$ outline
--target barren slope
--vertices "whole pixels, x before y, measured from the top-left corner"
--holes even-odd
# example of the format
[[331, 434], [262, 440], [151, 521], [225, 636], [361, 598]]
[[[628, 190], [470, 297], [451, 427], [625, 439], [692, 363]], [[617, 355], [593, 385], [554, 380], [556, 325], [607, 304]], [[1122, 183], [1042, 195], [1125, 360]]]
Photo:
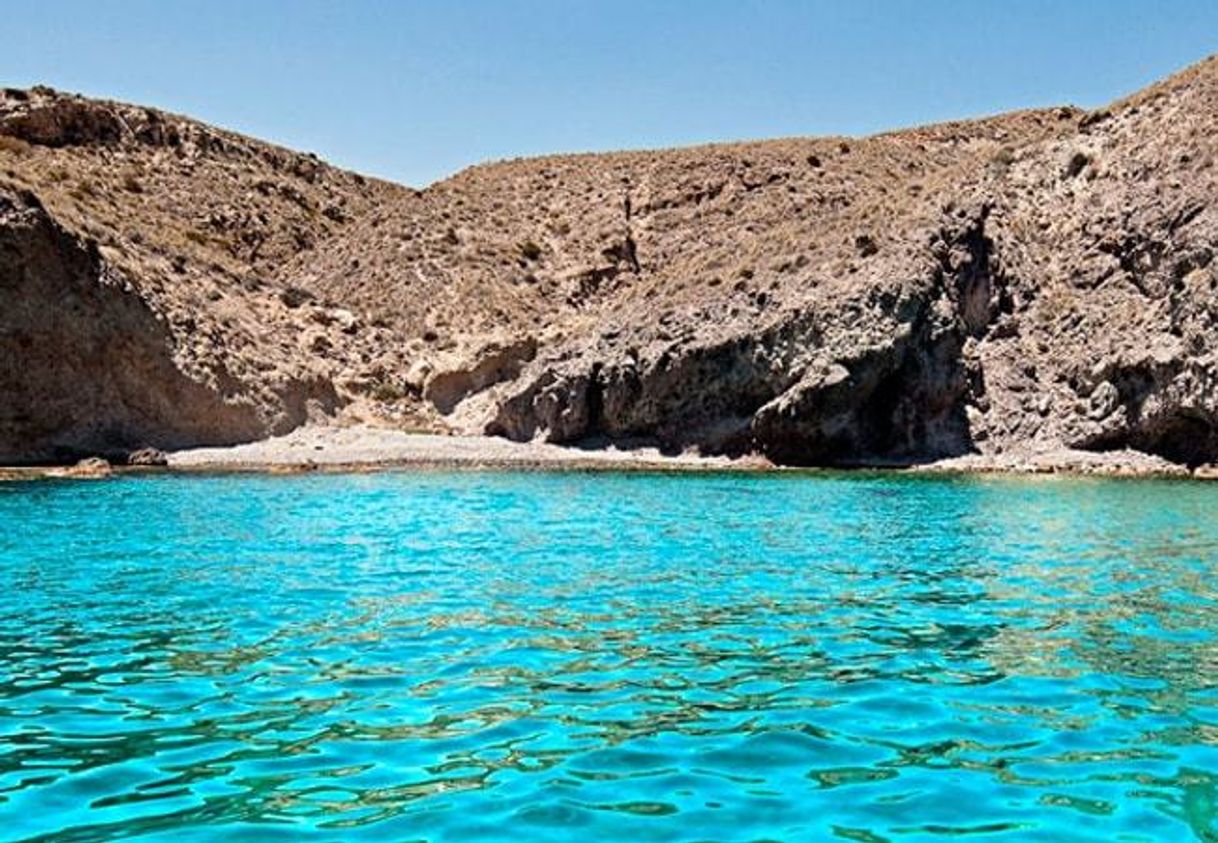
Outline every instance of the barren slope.
[[66, 458], [76, 453], [242, 441], [293, 428], [312, 416], [333, 414], [343, 402], [341, 384], [359, 377], [363, 366], [395, 341], [381, 330], [358, 322], [351, 314], [282, 283], [281, 266], [290, 257], [315, 251], [358, 216], [404, 189], [336, 170], [315, 159], [149, 109], [81, 99], [37, 89], [0, 94], [0, 355], [0, 462]]
[[975, 451], [992, 454], [1032, 442], [1100, 450], [1131, 446], [1190, 464], [1218, 460], [1214, 247], [1218, 62], [1212, 59], [1098, 113], [1059, 108], [853, 139], [796, 139], [665, 151], [553, 157], [476, 166], [420, 192], [364, 179], [303, 156], [146, 109], [77, 99], [42, 90], [6, 93], [1, 109], [0, 152], [0, 395], [16, 397], [0, 407], [0, 460], [47, 458], [61, 452], [242, 441], [334, 414], [386, 424], [559, 441], [639, 439], [710, 452], [761, 452], [780, 462], [802, 464], [914, 461]]

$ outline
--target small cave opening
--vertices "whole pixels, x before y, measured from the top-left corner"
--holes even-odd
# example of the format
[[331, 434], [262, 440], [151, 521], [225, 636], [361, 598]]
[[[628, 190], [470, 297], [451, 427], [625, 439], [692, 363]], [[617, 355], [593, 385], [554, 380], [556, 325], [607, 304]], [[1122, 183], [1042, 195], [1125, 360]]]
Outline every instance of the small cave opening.
[[858, 446], [862, 454], [884, 461], [916, 463], [967, 453], [974, 449], [963, 404], [968, 390], [968, 380], [962, 363], [960, 338], [953, 334], [934, 340], [927, 339], [908, 348], [897, 368], [883, 376], [858, 408]]
[[968, 382], [960, 359], [958, 338], [949, 337], [944, 340], [913, 345], [901, 351], [897, 362], [877, 357], [856, 363], [850, 381], [812, 397], [788, 420], [766, 426], [758, 443], [765, 454], [777, 464], [805, 466], [844, 466], [913, 465], [971, 452], [974, 448], [964, 408]]
[[604, 386], [602, 382], [602, 367], [601, 363], [595, 363], [592, 368], [588, 379], [586, 393], [587, 420], [585, 428], [585, 435], [595, 436], [602, 433], [604, 426]]
[[967, 453], [973, 450], [962, 402], [963, 392], [957, 378], [941, 372], [931, 377], [917, 365], [903, 368], [884, 379], [858, 411], [859, 449], [863, 455], [880, 460], [914, 464]]
[[1085, 450], [1108, 451], [1127, 448], [1162, 457], [1167, 460], [1193, 468], [1202, 465], [1218, 462], [1218, 425], [1214, 419], [1198, 412], [1185, 409], [1178, 409], [1172, 412], [1145, 419], [1130, 429], [1085, 446]]

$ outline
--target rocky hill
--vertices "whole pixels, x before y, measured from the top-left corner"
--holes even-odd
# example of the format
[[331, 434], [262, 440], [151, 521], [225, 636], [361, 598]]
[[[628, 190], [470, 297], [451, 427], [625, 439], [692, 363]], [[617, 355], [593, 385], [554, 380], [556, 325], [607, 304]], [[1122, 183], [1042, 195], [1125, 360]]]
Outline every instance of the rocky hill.
[[33, 89], [0, 96], [0, 463], [65, 460], [84, 454], [248, 441], [314, 421], [361, 421], [398, 427], [565, 442], [643, 441], [709, 453], [760, 453], [782, 464], [899, 464], [975, 452], [995, 454], [1034, 444], [1096, 450], [1132, 447], [1190, 465], [1218, 461], [1218, 266], [1211, 264], [1217, 241], [1218, 60], [1212, 59], [1096, 113], [1058, 107], [862, 138], [795, 139], [664, 151], [550, 157], [477, 166], [419, 192], [344, 172], [315, 159], [149, 109]]

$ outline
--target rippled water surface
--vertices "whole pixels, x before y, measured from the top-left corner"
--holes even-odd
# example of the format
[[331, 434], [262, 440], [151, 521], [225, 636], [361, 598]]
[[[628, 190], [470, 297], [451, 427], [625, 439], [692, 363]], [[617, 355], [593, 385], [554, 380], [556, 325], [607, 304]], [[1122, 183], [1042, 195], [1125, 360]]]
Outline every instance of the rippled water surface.
[[1218, 484], [1065, 480], [924, 479], [890, 476], [700, 476], [429, 473], [364, 476], [131, 478], [99, 483], [0, 484], [0, 833], [3, 840], [543, 840], [906, 841], [969, 835], [984, 840], [1218, 841]]

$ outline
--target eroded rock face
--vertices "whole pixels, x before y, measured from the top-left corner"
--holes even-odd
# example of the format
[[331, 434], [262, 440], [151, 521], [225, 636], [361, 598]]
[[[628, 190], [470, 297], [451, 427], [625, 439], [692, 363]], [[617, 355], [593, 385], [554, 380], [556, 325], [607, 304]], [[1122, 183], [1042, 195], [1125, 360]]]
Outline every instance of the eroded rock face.
[[675, 451], [690, 446], [713, 452], [761, 452], [779, 464], [810, 465], [909, 462], [962, 454], [974, 449], [967, 410], [984, 389], [964, 351], [969, 340], [983, 334], [1006, 305], [1003, 282], [991, 264], [992, 243], [984, 232], [988, 208], [979, 207], [970, 214], [948, 216], [934, 233], [920, 257], [875, 265], [868, 279], [809, 295], [770, 314], [726, 325], [715, 321], [692, 324], [687, 340], [640, 345], [647, 332], [621, 331], [592, 346], [576, 339], [551, 359], [541, 360], [523, 380], [526, 385], [504, 400], [486, 430], [518, 439], [541, 437], [567, 443], [590, 437], [654, 438]]
[[451, 414], [460, 403], [475, 394], [504, 381], [513, 379], [519, 375], [522, 367], [534, 358], [537, 349], [535, 340], [525, 338], [516, 341], [500, 342], [492, 341], [475, 350], [456, 355], [447, 366], [441, 365], [428, 376], [421, 395], [443, 414]]
[[359, 314], [327, 298], [278, 280], [275, 271], [289, 255], [308, 253], [380, 196], [401, 190], [328, 167], [311, 156], [284, 150], [158, 111], [34, 89], [0, 91], [0, 462], [65, 462], [83, 454], [101, 454], [119, 463], [143, 449], [233, 443], [285, 432], [310, 421], [331, 420], [384, 383], [400, 360], [390, 331], [366, 324]]
[[199, 442], [237, 442], [263, 435], [267, 427], [252, 402], [225, 398], [222, 390], [191, 379], [175, 365], [167, 326], [90, 245], [61, 230], [32, 196], [0, 196], [0, 397], [0, 463], [67, 460], [82, 454], [113, 453], [149, 445], [169, 449]]

